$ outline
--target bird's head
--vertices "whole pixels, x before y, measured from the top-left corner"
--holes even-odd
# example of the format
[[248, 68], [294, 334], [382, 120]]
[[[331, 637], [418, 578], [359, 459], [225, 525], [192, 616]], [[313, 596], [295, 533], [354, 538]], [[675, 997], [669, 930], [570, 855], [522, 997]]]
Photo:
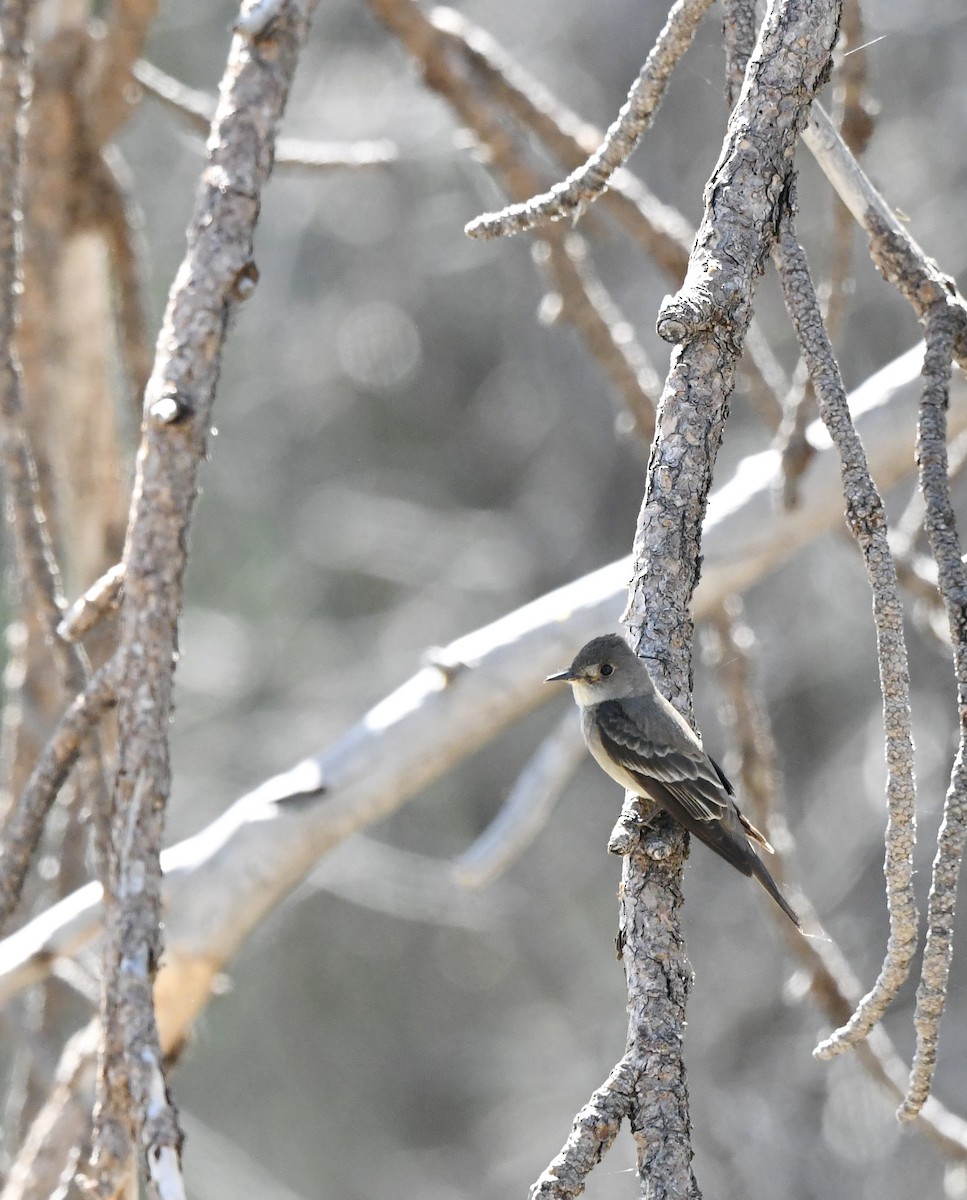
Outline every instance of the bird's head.
[[649, 686], [650, 677], [643, 663], [634, 653], [622, 637], [616, 634], [609, 634], [592, 639], [578, 653], [568, 668], [547, 677], [546, 682], [566, 682], [572, 685], [577, 701], [583, 705], [588, 705], [605, 700], [639, 693]]

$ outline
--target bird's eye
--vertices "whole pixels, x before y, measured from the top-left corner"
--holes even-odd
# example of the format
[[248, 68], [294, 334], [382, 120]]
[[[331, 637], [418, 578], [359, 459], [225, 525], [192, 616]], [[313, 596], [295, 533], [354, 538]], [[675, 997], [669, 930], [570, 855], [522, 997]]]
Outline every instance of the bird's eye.
[[614, 667], [609, 663], [603, 663], [600, 669], [600, 675], [604, 677], [610, 676], [614, 672]]

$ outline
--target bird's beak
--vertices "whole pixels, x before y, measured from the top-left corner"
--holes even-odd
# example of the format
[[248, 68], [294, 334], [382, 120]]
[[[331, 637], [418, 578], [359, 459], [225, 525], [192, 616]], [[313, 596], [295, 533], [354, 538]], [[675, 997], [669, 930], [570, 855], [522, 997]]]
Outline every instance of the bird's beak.
[[578, 677], [573, 674], [570, 668], [564, 670], [546, 677], [545, 682], [573, 682]]

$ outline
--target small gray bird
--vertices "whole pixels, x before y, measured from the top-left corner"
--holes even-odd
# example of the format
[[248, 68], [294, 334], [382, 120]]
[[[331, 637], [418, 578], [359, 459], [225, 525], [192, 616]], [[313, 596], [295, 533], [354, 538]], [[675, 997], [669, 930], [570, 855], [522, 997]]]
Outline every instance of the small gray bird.
[[801, 931], [800, 920], [751, 846], [754, 841], [772, 854], [771, 844], [737, 808], [732, 785], [680, 713], [658, 691], [645, 664], [619, 635], [611, 634], [592, 639], [581, 649], [568, 669], [547, 677], [547, 682], [564, 681], [571, 685], [581, 712], [583, 736], [596, 762], [624, 788], [654, 801], [677, 821], [746, 876], [754, 876]]

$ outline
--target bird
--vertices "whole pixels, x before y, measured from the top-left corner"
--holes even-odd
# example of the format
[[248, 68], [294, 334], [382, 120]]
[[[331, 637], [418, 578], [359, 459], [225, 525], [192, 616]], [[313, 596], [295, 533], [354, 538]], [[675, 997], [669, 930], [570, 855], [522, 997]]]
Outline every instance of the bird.
[[754, 849], [753, 843], [773, 854], [769, 840], [739, 811], [732, 784], [685, 719], [657, 689], [647, 667], [620, 635], [609, 634], [593, 638], [582, 647], [568, 668], [548, 676], [546, 682], [568, 682], [581, 711], [582, 731], [589, 751], [604, 771], [624, 788], [655, 803], [745, 876], [755, 877], [801, 933], [801, 922]]

